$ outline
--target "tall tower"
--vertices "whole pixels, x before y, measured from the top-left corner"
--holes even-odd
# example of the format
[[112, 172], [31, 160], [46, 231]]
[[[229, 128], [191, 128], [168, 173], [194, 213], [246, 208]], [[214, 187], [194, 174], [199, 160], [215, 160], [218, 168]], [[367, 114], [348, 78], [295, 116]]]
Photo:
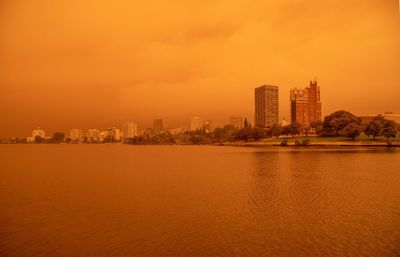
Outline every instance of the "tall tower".
[[263, 128], [271, 127], [275, 124], [279, 124], [279, 88], [276, 86], [268, 85], [265, 85], [255, 88], [255, 126]]
[[308, 119], [310, 123], [312, 122], [321, 120], [321, 110], [320, 93], [320, 89], [318, 85], [317, 86], [317, 81], [310, 81], [310, 85], [307, 89], [308, 101], [308, 114], [309, 118]]
[[296, 122], [300, 124], [307, 124], [309, 123], [308, 102], [308, 91], [305, 89], [301, 89], [295, 88], [290, 90], [290, 101], [291, 119], [291, 123]]
[[310, 85], [304, 89], [300, 89], [296, 88], [290, 90], [291, 112], [291, 122], [296, 122], [300, 124], [309, 124], [315, 121], [320, 121], [322, 117], [321, 112], [320, 89], [316, 81], [310, 81]]
[[162, 119], [155, 119], [154, 122], [153, 127], [153, 131], [155, 135], [161, 134], [163, 131], [164, 130], [163, 121]]

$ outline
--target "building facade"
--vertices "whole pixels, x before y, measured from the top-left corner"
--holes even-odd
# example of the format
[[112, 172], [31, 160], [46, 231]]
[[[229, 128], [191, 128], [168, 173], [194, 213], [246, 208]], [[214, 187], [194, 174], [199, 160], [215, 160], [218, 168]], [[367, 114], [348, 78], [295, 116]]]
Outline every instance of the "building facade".
[[70, 132], [70, 136], [69, 138], [73, 141], [82, 141], [83, 139], [83, 133], [82, 129], [71, 129]]
[[124, 139], [133, 138], [137, 136], [138, 134], [137, 128], [137, 124], [136, 124], [132, 122], [125, 122], [121, 124], [121, 130], [122, 138]]
[[100, 131], [97, 129], [89, 129], [86, 134], [86, 140], [89, 142], [99, 142], [100, 140]]
[[162, 133], [164, 129], [163, 120], [161, 119], [155, 119], [153, 125], [153, 132], [156, 136], [157, 135]]
[[320, 89], [316, 81], [310, 81], [310, 86], [303, 89], [294, 88], [290, 90], [290, 94], [291, 122], [296, 122], [300, 124], [309, 124], [316, 121], [320, 121], [322, 118], [322, 105], [320, 99]]
[[381, 117], [387, 120], [391, 120], [397, 123], [398, 124], [400, 124], [400, 114], [395, 114], [392, 112], [385, 112], [387, 113], [373, 115], [359, 116], [360, 120], [361, 118], [362, 123], [366, 124], [370, 122], [376, 118], [379, 117]]
[[279, 88], [276, 86], [268, 85], [265, 85], [255, 88], [255, 126], [264, 128], [271, 127], [275, 124], [279, 124]]

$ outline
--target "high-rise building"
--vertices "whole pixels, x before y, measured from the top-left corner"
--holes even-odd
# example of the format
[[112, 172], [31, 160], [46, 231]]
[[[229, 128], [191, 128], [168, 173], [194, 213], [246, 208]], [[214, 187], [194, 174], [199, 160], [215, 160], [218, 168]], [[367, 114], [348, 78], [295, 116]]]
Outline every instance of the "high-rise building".
[[271, 127], [275, 124], [279, 124], [279, 88], [276, 86], [268, 85], [264, 85], [259, 87], [255, 88], [255, 126], [264, 128], [267, 127]]
[[303, 89], [294, 88], [290, 90], [291, 112], [291, 122], [296, 122], [300, 124], [308, 124], [315, 121], [321, 121], [322, 117], [321, 111], [322, 107], [320, 99], [320, 89], [316, 81], [310, 81], [310, 86]]
[[137, 124], [136, 124], [132, 122], [125, 122], [121, 124], [121, 128], [122, 134], [123, 139], [133, 138], [137, 136]]
[[199, 117], [195, 117], [191, 118], [190, 130], [192, 131], [196, 131], [197, 130], [202, 129], [203, 125], [203, 120]]
[[154, 122], [153, 127], [153, 131], [155, 135], [161, 134], [163, 131], [164, 130], [163, 121], [162, 119], [155, 119]]
[[240, 129], [243, 128], [243, 118], [238, 116], [232, 116], [231, 118], [230, 116], [229, 124], [230, 124]]

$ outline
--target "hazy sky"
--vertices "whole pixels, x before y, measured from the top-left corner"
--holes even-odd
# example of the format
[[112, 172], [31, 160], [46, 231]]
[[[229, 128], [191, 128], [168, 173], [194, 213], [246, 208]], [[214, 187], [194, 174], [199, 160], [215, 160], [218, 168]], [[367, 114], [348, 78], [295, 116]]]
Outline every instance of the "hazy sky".
[[137, 122], [141, 128], [151, 126], [154, 118], [163, 118], [170, 127], [188, 126], [190, 116], [199, 116], [223, 125], [231, 115], [241, 115], [253, 120], [254, 104], [253, 96], [255, 87], [264, 84], [271, 84], [280, 86], [281, 118], [289, 119], [289, 88], [294, 87], [305, 87], [311, 79], [317, 78], [321, 88], [324, 115], [341, 108], [359, 115], [388, 111], [400, 112], [400, 23], [397, 1], [371, 0], [234, 0], [211, 0], [195, 1], [181, 0], [115, 1], [97, 0], [0, 0], [0, 84], [1, 94], [0, 113], [1, 117], [0, 136], [28, 136], [35, 127], [40, 126], [49, 132], [67, 131], [71, 128], [106, 128], [127, 120]]

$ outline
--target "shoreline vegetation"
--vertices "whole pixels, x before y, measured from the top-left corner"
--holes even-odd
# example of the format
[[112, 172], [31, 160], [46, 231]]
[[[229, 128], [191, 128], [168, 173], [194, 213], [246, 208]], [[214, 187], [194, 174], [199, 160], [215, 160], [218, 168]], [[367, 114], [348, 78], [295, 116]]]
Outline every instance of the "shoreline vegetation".
[[[221, 128], [216, 128], [212, 130], [206, 128], [174, 134], [167, 131], [159, 134], [144, 134], [131, 138], [127, 138], [122, 140], [115, 138], [112, 134], [108, 134], [106, 138], [99, 139], [84, 137], [79, 140], [72, 140], [61, 132], [57, 132], [50, 138], [43, 138], [37, 135], [34, 139], [33, 144], [105, 144], [112, 143], [134, 145], [204, 145], [227, 146], [280, 146], [285, 147], [294, 146], [298, 147], [315, 146], [325, 147], [340, 146], [363, 146], [367, 147], [372, 146], [400, 147], [400, 125], [391, 120], [387, 120], [380, 116], [373, 118], [370, 122], [362, 123], [361, 119], [346, 111], [337, 111], [325, 117], [323, 121], [310, 122], [310, 124], [302, 125], [295, 122], [285, 126], [276, 124], [271, 127], [267, 128], [254, 127], [245, 119], [242, 129], [232, 125], [226, 125]], [[22, 144], [27, 143], [26, 138], [17, 138], [7, 141], [0, 141], [0, 143]]]

